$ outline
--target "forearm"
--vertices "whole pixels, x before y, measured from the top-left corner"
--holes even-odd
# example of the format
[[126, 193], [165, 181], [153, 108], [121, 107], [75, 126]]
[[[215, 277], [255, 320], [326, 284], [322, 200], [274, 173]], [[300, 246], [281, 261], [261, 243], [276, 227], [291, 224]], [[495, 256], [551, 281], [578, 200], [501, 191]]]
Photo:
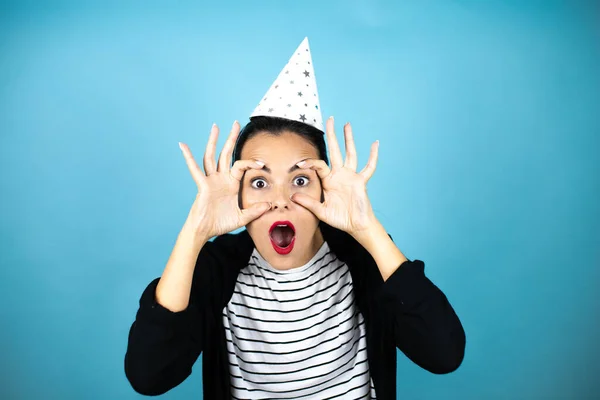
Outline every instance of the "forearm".
[[178, 236], [177, 240], [156, 289], [156, 301], [168, 310], [175, 312], [183, 311], [188, 307], [194, 272], [199, 252], [209, 239], [197, 232], [192, 223], [187, 220]]
[[407, 259], [391, 239], [379, 221], [374, 221], [368, 229], [359, 234], [353, 235], [358, 242], [368, 251], [375, 261], [385, 282], [397, 269], [403, 262], [407, 261]]

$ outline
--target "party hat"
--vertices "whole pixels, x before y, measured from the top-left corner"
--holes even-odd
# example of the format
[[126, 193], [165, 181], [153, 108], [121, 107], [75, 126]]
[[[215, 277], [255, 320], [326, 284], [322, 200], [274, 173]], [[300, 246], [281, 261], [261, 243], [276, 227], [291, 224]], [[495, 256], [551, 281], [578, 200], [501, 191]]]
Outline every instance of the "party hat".
[[323, 120], [321, 112], [317, 87], [308, 39], [306, 37], [296, 50], [253, 112], [251, 117], [260, 116], [278, 117], [305, 123], [323, 131]]

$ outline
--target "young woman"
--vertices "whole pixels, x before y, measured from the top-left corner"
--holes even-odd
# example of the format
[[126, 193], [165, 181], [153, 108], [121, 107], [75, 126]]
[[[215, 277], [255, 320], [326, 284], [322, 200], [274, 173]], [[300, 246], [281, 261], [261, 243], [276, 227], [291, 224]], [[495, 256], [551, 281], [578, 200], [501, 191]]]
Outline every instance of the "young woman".
[[[325, 399], [396, 399], [396, 347], [420, 367], [437, 374], [452, 372], [463, 362], [466, 333], [445, 295], [424, 275], [424, 262], [405, 258], [374, 214], [365, 186], [375, 171], [379, 144], [374, 142], [367, 165], [359, 172], [351, 125], [344, 125], [346, 156], [344, 161], [334, 131], [333, 118], [326, 122], [326, 135], [331, 163], [326, 156], [324, 132], [303, 122], [260, 115], [251, 119], [241, 132], [236, 121], [216, 163], [215, 158], [218, 128], [213, 126], [204, 157], [202, 172], [186, 144], [180, 147], [199, 190], [162, 275], [150, 283], [142, 295], [135, 321], [131, 327], [124, 369], [131, 385], [139, 394], [162, 395], [188, 378], [199, 355], [203, 354], [203, 387], [205, 399]], [[243, 226], [247, 229], [235, 234], [229, 233]]]

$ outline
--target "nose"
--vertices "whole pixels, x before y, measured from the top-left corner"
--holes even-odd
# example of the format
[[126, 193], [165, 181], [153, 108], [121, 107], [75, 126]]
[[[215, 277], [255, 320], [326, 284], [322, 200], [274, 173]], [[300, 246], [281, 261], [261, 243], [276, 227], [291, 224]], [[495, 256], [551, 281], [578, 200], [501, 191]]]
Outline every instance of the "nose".
[[274, 191], [274, 196], [272, 200], [272, 209], [289, 209], [291, 200], [287, 188], [280, 188]]

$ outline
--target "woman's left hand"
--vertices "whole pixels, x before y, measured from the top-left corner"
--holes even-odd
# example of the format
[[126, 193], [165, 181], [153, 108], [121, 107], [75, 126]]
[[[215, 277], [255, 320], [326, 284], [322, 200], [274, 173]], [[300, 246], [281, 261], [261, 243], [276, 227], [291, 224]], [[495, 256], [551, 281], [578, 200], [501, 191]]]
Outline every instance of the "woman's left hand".
[[366, 184], [375, 171], [378, 155], [379, 142], [377, 141], [372, 144], [368, 163], [361, 172], [357, 173], [357, 156], [350, 123], [344, 126], [346, 158], [344, 163], [334, 130], [334, 122], [332, 116], [326, 122], [326, 136], [329, 147], [331, 168], [322, 160], [308, 159], [297, 164], [301, 169], [312, 169], [316, 171], [321, 180], [324, 197], [323, 203], [305, 194], [297, 193], [292, 196], [292, 200], [309, 210], [322, 221], [333, 227], [344, 231], [355, 237], [371, 228], [376, 221], [366, 190]]

